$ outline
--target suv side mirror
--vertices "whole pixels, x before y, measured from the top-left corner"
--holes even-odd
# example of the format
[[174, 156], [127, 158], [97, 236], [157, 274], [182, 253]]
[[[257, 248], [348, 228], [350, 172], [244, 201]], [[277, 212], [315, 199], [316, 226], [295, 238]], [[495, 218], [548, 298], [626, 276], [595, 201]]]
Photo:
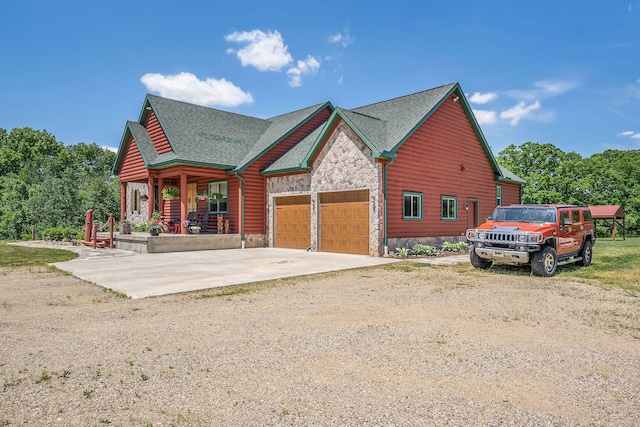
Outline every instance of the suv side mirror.
[[571, 226], [573, 223], [572, 218], [563, 218], [562, 221], [561, 225], [564, 226]]

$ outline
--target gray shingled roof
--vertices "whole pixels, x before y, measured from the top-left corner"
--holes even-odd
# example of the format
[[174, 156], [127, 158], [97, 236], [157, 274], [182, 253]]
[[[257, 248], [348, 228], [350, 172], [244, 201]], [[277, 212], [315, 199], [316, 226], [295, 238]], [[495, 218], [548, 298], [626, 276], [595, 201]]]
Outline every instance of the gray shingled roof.
[[237, 170], [245, 168], [307, 120], [311, 116], [320, 110], [330, 105], [330, 103], [321, 103], [306, 108], [268, 119], [266, 120], [271, 123], [258, 140], [238, 164]]
[[137, 145], [141, 155], [146, 164], [154, 162], [157, 156], [156, 150], [150, 137], [145, 127], [138, 123], [139, 122], [128, 121], [127, 126]]
[[[147, 166], [151, 167], [182, 163], [198, 164], [226, 169], [243, 170], [323, 108], [333, 108], [329, 102], [312, 106], [268, 119], [260, 119], [164, 98], [147, 94], [147, 103], [153, 108], [174, 152], [158, 155], [147, 131], [139, 122], [127, 122], [127, 128], [136, 141]], [[431, 114], [458, 85], [452, 83], [424, 91], [352, 109], [337, 108], [333, 113], [345, 118], [377, 153], [393, 153]], [[327, 122], [307, 136], [265, 170], [266, 174], [305, 168], [304, 162], [317, 146]], [[506, 169], [498, 165], [497, 174], [504, 180], [524, 183], [521, 179]], [[120, 152], [114, 170], [122, 160], [123, 153]], [[143, 109], [140, 122], [146, 113]], [[478, 128], [482, 142], [484, 137]], [[488, 155], [493, 159], [489, 150]]]
[[264, 173], [269, 174], [292, 170], [301, 169], [304, 160], [323, 130], [326, 122], [324, 126], [320, 126], [293, 147], [286, 153], [264, 170]]
[[147, 98], [157, 117], [173, 149], [175, 156], [164, 155], [148, 166], [158, 165], [167, 161], [178, 160], [182, 162], [200, 164], [208, 164], [230, 169], [240, 164], [251, 148], [272, 123], [266, 120], [241, 115], [164, 98], [148, 94]]
[[443, 99], [457, 84], [451, 83], [428, 90], [356, 108], [350, 110], [353, 112], [380, 119], [386, 122], [386, 137], [383, 141], [377, 142], [372, 141], [380, 151], [393, 151], [416, 127], [420, 125]]

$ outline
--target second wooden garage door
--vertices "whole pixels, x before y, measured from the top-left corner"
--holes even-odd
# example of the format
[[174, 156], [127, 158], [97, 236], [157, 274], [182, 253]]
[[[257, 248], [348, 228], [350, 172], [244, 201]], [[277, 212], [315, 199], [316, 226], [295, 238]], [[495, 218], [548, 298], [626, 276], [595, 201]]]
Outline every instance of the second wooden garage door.
[[320, 251], [356, 254], [369, 254], [369, 190], [364, 190], [355, 191], [320, 194]]
[[279, 197], [275, 199], [275, 246], [282, 248], [306, 249], [311, 246], [310, 237], [311, 233], [310, 224], [310, 195]]

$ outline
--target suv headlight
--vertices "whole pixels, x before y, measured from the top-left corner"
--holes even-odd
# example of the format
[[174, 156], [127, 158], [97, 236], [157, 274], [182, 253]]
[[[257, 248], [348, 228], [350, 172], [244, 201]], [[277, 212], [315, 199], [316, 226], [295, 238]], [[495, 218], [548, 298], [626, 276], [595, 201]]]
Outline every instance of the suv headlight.
[[478, 235], [478, 239], [483, 240], [484, 240], [486, 236], [485, 232], [478, 232], [477, 237]]

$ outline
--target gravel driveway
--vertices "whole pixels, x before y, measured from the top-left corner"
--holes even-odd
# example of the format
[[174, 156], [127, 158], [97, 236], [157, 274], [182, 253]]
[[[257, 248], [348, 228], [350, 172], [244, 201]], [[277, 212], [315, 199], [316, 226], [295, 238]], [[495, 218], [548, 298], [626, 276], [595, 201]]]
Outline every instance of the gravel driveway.
[[466, 265], [446, 267], [400, 263], [245, 286], [134, 300], [123, 299], [96, 286], [45, 268], [4, 269], [0, 274], [0, 425], [23, 426], [414, 426], [450, 425], [457, 426], [640, 426], [640, 300], [619, 290], [563, 281], [562, 276], [550, 279], [479, 272]]

